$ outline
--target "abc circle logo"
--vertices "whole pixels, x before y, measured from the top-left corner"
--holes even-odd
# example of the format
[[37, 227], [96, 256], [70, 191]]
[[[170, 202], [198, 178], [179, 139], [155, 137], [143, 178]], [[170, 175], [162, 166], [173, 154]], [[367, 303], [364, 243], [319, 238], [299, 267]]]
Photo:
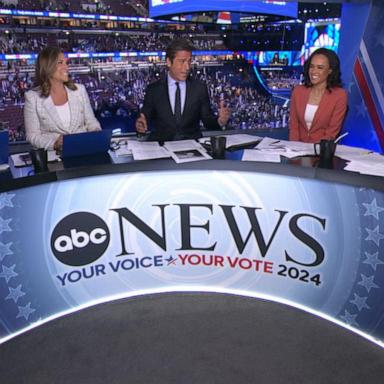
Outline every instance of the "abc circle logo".
[[93, 262], [102, 256], [106, 250], [109, 244], [110, 238], [109, 230], [105, 222], [97, 215], [87, 212], [77, 212], [64, 217], [55, 227], [51, 236], [51, 248], [56, 258], [64, 264], [72, 266], [81, 266], [89, 264]]

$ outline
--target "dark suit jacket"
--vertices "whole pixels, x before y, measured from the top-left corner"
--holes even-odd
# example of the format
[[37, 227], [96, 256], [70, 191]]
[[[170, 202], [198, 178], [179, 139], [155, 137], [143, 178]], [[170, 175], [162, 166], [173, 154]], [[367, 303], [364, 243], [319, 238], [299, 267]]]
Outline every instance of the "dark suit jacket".
[[182, 115], [181, 121], [178, 126], [174, 117], [169, 99], [168, 90], [167, 77], [149, 85], [146, 90], [143, 107], [141, 111], [145, 115], [151, 131], [149, 140], [165, 141], [179, 139], [194, 139], [202, 137], [199, 121], [202, 121], [206, 129], [217, 130], [221, 128], [217, 121], [217, 117], [212, 113], [207, 88], [205, 84], [197, 80], [188, 79], [186, 82], [186, 94], [185, 103]]
[[295, 87], [291, 95], [290, 112], [290, 121], [289, 140], [308, 142], [318, 142], [322, 139], [335, 139], [341, 129], [347, 109], [347, 95], [345, 90], [341, 88], [334, 88], [330, 91], [326, 90], [323, 95], [310, 128], [308, 131], [304, 118], [305, 110], [310, 94], [311, 88], [300, 85]]

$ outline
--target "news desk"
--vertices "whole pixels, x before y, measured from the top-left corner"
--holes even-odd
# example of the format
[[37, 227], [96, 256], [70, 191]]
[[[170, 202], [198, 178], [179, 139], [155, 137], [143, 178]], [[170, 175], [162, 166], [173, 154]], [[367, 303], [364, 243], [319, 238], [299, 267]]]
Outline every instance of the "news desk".
[[282, 159], [281, 164], [224, 160], [214, 160], [177, 164], [171, 160], [163, 160], [79, 166], [66, 169], [60, 165], [50, 172], [36, 176], [2, 179], [0, 193], [0, 337], [2, 341], [53, 319], [99, 303], [147, 294], [167, 292], [218, 292], [265, 299], [294, 306], [350, 329], [382, 346], [384, 339], [384, 178], [361, 175], [341, 170], [343, 161], [335, 159], [335, 169], [321, 169], [313, 165], [316, 159], [309, 157], [292, 160]]

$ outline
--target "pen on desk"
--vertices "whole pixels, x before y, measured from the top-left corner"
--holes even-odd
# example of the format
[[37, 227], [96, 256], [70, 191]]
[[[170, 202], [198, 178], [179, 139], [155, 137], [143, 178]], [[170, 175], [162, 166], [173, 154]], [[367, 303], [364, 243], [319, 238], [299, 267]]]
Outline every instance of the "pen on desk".
[[336, 144], [338, 142], [344, 137], [348, 135], [349, 133], [350, 132], [345, 132], [345, 133], [341, 135], [337, 138], [336, 138], [334, 143]]

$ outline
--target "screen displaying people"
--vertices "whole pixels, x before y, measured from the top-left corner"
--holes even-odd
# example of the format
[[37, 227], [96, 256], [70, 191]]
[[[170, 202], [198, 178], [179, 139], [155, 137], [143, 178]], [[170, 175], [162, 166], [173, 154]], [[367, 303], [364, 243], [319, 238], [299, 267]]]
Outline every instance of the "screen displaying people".
[[280, 54], [277, 52], [275, 52], [272, 57], [270, 64], [273, 65], [285, 66], [289, 64], [289, 61], [287, 53], [282, 53], [280, 57]]
[[60, 152], [63, 141], [63, 135], [82, 132], [100, 130], [100, 125], [94, 114], [89, 101], [88, 95], [83, 85], [74, 83], [69, 76], [67, 60], [59, 48], [48, 46], [41, 51], [37, 60], [36, 66], [34, 87], [25, 94], [24, 117], [27, 140], [36, 148], [54, 149]]
[[290, 113], [289, 136], [290, 140], [308, 142], [318, 142], [322, 139], [335, 139], [341, 130], [344, 119], [347, 109], [347, 92], [342, 88], [342, 84], [339, 58], [335, 52], [326, 48], [319, 48], [311, 54], [304, 66], [304, 84], [296, 86], [293, 90], [290, 102]]
[[189, 77], [192, 59], [192, 45], [185, 39], [174, 39], [166, 50], [166, 64], [168, 68], [167, 76], [149, 85], [146, 90], [143, 106], [136, 122], [136, 129], [139, 134], [144, 134], [149, 131], [149, 140], [164, 141], [201, 138], [202, 134], [200, 128], [200, 121], [202, 121], [206, 129], [213, 130], [219, 130], [226, 126], [231, 113], [221, 99], [217, 117], [212, 111], [206, 84], [198, 80]]

